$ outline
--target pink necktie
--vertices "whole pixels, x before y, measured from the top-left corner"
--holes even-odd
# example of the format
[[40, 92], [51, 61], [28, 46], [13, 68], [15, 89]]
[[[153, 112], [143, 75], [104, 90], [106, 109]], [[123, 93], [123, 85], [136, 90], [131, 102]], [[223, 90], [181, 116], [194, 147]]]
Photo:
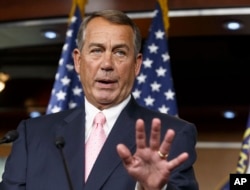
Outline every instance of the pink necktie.
[[106, 139], [106, 136], [103, 127], [106, 121], [106, 119], [103, 113], [101, 112], [100, 112], [95, 116], [94, 121], [94, 125], [88, 140], [87, 141], [85, 147], [85, 181], [86, 181], [91, 170], [100, 151]]

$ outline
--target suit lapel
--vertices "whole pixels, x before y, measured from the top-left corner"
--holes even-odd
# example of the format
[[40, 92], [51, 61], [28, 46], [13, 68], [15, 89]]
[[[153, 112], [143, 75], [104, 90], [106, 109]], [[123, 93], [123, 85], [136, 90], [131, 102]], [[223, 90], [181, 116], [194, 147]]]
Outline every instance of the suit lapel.
[[84, 156], [83, 158], [84, 152], [85, 132], [84, 128], [85, 124], [85, 118], [84, 109], [78, 109], [80, 110], [76, 110], [66, 117], [60, 125], [58, 125], [58, 129], [56, 133], [56, 137], [60, 136], [64, 137], [65, 141], [65, 145], [63, 149], [63, 150], [65, 157], [69, 170], [69, 172], [74, 189], [81, 189], [83, 188], [84, 176]]

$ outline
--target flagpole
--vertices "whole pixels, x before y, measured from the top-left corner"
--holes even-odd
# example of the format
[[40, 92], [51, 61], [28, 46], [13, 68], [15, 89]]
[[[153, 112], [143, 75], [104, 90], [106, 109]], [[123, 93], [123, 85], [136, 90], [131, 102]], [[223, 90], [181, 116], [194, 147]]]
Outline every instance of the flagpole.
[[168, 14], [169, 16], [168, 1], [166, 0], [158, 0], [160, 7], [162, 11], [163, 23], [164, 21], [164, 27], [167, 34], [170, 25], [169, 21], [169, 17]]

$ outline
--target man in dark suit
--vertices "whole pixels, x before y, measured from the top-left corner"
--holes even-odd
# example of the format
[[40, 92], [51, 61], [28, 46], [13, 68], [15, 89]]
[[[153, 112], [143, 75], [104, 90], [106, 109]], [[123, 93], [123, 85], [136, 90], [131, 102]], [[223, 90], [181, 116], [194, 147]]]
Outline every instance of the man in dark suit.
[[[75, 68], [80, 77], [85, 96], [83, 107], [22, 121], [18, 127], [19, 137], [13, 144], [12, 151], [7, 160], [2, 182], [0, 184], [0, 190], [136, 190], [198, 190], [198, 185], [195, 176], [193, 166], [196, 159], [196, 153], [195, 149], [197, 132], [194, 125], [181, 119], [149, 110], [138, 105], [132, 96], [131, 92], [135, 78], [139, 73], [142, 62], [142, 56], [140, 52], [141, 38], [138, 28], [124, 13], [112, 10], [106, 10], [97, 12], [85, 19], [79, 30], [78, 37], [78, 48], [73, 51]], [[85, 146], [92, 131], [93, 119], [98, 112], [103, 113], [107, 119], [102, 129], [105, 131], [106, 139], [88, 177], [85, 176]], [[60, 150], [56, 146], [58, 137], [62, 137], [65, 143], [62, 149], [64, 154], [60, 155]], [[65, 157], [67, 168], [62, 164]]]

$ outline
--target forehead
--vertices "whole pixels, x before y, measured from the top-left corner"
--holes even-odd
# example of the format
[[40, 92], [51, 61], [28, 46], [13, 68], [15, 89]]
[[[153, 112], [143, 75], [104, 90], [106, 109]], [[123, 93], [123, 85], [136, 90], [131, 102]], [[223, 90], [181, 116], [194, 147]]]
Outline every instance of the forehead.
[[[113, 23], [101, 17], [96, 17], [89, 22], [86, 28], [85, 33], [86, 36], [91, 37], [95, 36], [96, 37], [101, 36], [117, 38], [118, 37], [123, 38], [127, 38], [126, 41], [129, 38], [133, 39], [133, 32], [132, 28], [128, 25], [119, 24]], [[86, 39], [87, 41], [87, 38]]]

